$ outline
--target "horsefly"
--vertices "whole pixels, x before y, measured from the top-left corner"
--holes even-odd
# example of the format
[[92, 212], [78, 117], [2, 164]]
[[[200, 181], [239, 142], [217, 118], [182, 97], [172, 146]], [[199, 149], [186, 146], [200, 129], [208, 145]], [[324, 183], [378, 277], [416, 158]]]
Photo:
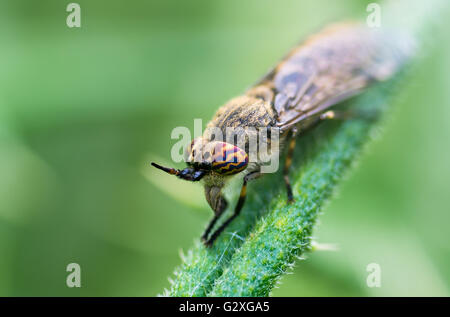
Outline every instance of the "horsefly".
[[[391, 78], [407, 60], [412, 50], [406, 37], [383, 31], [370, 29], [363, 25], [355, 23], [342, 23], [329, 26], [319, 33], [310, 37], [300, 45], [296, 47], [264, 77], [242, 95], [230, 100], [217, 111], [202, 136], [193, 140], [186, 150], [186, 160], [188, 167], [182, 170], [168, 168], [152, 163], [154, 167], [188, 181], [203, 181], [206, 199], [215, 214], [202, 236], [202, 240], [206, 246], [211, 246], [219, 235], [240, 212], [245, 202], [248, 182], [264, 174], [263, 168], [269, 160], [278, 160], [283, 147], [288, 149], [283, 171], [288, 203], [295, 199], [288, 175], [297, 136], [325, 120], [348, 117], [348, 111], [331, 110], [332, 107], [357, 94], [374, 83]], [[211, 234], [212, 229], [228, 205], [222, 190], [229, 179], [238, 174], [244, 176], [239, 198], [232, 214]], [[230, 139], [227, 129], [236, 129]], [[261, 132], [265, 132], [265, 137], [261, 137]], [[226, 140], [222, 137], [227, 134]]]

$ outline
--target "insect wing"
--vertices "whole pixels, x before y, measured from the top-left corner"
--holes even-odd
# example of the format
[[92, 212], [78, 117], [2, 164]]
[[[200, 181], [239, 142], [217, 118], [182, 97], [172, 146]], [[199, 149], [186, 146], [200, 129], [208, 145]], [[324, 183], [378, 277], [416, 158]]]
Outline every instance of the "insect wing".
[[407, 58], [411, 51], [412, 45], [405, 45], [407, 38], [400, 39], [396, 36], [379, 30], [375, 31], [358, 24], [346, 23], [333, 26], [310, 38], [294, 50], [264, 78], [253, 90], [258, 93], [266, 88], [272, 92], [264, 96], [265, 99], [269, 98], [278, 116], [277, 126], [284, 131], [306, 119], [323, 112], [332, 106], [358, 93], [373, 82], [384, 80], [392, 76]]

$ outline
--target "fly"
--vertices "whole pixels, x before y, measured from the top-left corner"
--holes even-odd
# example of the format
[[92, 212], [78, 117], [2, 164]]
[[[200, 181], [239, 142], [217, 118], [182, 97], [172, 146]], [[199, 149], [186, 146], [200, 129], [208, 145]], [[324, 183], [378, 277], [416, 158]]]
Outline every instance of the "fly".
[[[372, 30], [363, 25], [355, 23], [343, 23], [330, 26], [312, 36], [295, 48], [263, 78], [241, 96], [232, 99], [220, 108], [209, 123], [207, 128], [217, 128], [223, 131], [230, 127], [279, 129], [279, 146], [276, 150], [268, 138], [266, 141], [271, 149], [271, 157], [278, 157], [283, 148], [288, 148], [283, 171], [288, 203], [294, 200], [293, 194], [288, 174], [291, 164], [297, 136], [325, 120], [347, 116], [344, 112], [330, 109], [335, 105], [357, 94], [374, 83], [391, 78], [400, 68], [411, 52], [406, 39], [380, 30]], [[249, 146], [247, 139], [240, 148], [235, 142], [225, 142], [205, 133], [202, 137], [193, 140], [186, 150], [188, 167], [182, 170], [168, 168], [152, 163], [154, 167], [185, 180], [203, 182], [206, 199], [215, 214], [201, 237], [206, 246], [211, 246], [224, 229], [238, 216], [245, 202], [248, 182], [261, 176], [262, 161], [249, 162], [248, 150]], [[240, 173], [244, 174], [240, 195], [232, 215], [211, 233], [214, 226], [225, 210], [228, 204], [221, 191], [230, 178]]]

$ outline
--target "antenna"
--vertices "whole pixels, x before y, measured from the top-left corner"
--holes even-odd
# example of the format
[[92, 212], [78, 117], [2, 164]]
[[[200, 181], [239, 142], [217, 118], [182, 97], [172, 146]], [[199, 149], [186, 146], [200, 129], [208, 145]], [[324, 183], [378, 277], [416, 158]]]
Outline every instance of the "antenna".
[[169, 174], [178, 176], [180, 174], [180, 170], [177, 169], [164, 167], [153, 162], [151, 162], [151, 165]]

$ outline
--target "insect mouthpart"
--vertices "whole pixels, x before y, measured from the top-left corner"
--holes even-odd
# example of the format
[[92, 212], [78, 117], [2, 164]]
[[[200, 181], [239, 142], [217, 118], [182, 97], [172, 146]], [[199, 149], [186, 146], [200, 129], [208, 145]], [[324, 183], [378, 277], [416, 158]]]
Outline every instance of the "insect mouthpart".
[[206, 171], [202, 170], [198, 170], [194, 168], [190, 167], [186, 168], [182, 170], [171, 168], [164, 167], [153, 162], [152, 161], [151, 165], [169, 174], [174, 175], [182, 179], [190, 181], [198, 181], [202, 179], [206, 174]]

